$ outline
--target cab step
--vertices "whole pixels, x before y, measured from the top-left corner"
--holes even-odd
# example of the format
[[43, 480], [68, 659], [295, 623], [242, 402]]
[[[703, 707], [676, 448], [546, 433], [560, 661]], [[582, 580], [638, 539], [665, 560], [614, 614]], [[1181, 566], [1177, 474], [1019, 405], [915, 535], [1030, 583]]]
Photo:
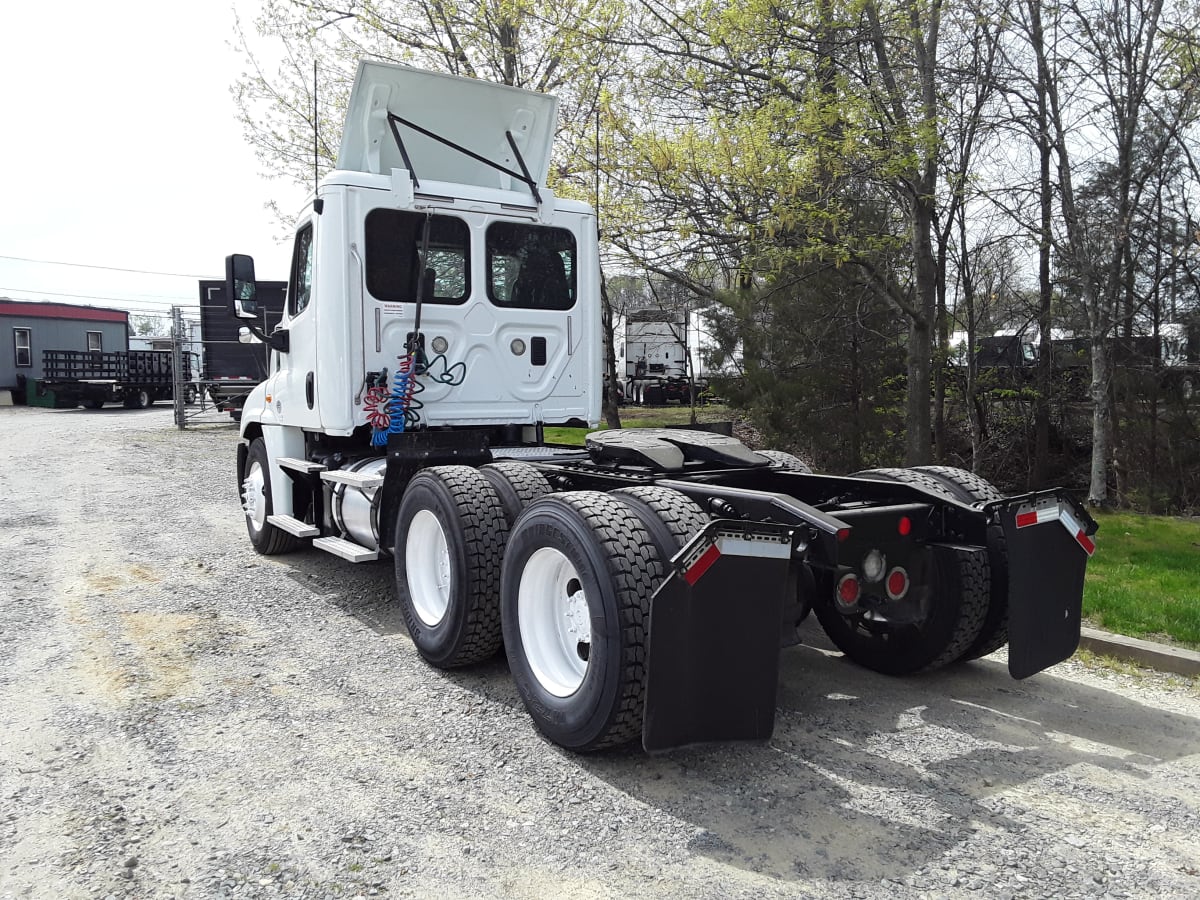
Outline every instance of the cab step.
[[267, 517], [268, 522], [278, 528], [298, 538], [306, 538], [319, 536], [320, 530], [316, 527], [291, 516], [274, 514]]
[[345, 539], [337, 537], [330, 536], [314, 539], [311, 545], [326, 551], [354, 563], [373, 561], [379, 559], [379, 553]]
[[307, 474], [311, 474], [322, 471], [326, 468], [324, 464], [297, 458], [280, 457], [276, 459], [277, 464], [282, 468], [291, 470]]
[[357, 472], [341, 470], [325, 470], [320, 472], [320, 476], [323, 480], [343, 484], [363, 490], [377, 489], [384, 483], [384, 476], [380, 474], [364, 474]]

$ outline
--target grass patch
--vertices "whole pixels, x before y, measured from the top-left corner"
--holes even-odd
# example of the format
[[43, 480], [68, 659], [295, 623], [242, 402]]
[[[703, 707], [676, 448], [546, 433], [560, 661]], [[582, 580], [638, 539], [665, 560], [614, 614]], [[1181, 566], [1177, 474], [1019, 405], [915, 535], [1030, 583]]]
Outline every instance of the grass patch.
[[[688, 424], [690, 420], [690, 407], [673, 405], [662, 407], [621, 407], [622, 428], [662, 427]], [[545, 441], [549, 443], [583, 446], [587, 432], [601, 429], [546, 427], [544, 431]], [[722, 404], [710, 404], [696, 407], [698, 422], [705, 423], [728, 421], [731, 417], [728, 407]]]
[[1164, 636], [1195, 649], [1200, 649], [1200, 523], [1171, 517], [1155, 517], [1124, 513], [1095, 514], [1101, 527], [1097, 537], [1097, 552], [1088, 564], [1083, 607], [1084, 616], [1099, 627], [1129, 636], [1156, 638]]

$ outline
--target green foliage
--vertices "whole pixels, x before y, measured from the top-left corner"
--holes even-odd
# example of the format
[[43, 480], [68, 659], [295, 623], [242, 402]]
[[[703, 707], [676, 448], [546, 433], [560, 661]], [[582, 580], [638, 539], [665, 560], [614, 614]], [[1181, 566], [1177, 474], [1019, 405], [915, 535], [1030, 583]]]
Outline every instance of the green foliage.
[[738, 408], [744, 409], [768, 445], [794, 448], [824, 471], [852, 471], [880, 462], [894, 463], [899, 448], [895, 437], [901, 429], [904, 380], [894, 377], [903, 368], [902, 323], [893, 309], [833, 268], [794, 267], [766, 280], [763, 288], [718, 295], [720, 305], [709, 314], [718, 349], [730, 350], [740, 342], [742, 365], [739, 375], [718, 380], [717, 390]]
[[1200, 647], [1200, 520], [1122, 514], [1097, 514], [1101, 529], [1097, 536], [1097, 551], [1089, 563], [1084, 595], [1084, 615], [1100, 627], [1132, 636], [1166, 636], [1190, 646]]
[[[644, 428], [689, 425], [690, 411], [687, 405], [671, 405], [657, 408], [622, 407], [622, 428]], [[544, 436], [547, 443], [583, 446], [587, 434], [597, 429], [552, 426], [544, 429]], [[707, 404], [696, 409], [699, 423], [729, 422], [732, 414], [730, 408], [722, 404]]]

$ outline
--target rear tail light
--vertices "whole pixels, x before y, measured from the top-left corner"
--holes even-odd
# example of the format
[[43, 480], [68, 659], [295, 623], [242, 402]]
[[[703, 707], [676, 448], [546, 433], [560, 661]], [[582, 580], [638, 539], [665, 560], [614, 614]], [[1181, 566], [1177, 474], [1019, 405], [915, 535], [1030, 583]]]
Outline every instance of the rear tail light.
[[857, 603], [860, 593], [860, 585], [857, 576], [853, 573], [847, 573], [841, 577], [837, 585], [837, 602], [844, 607], [852, 607]]
[[910, 581], [905, 568], [897, 567], [891, 570], [888, 575], [885, 584], [885, 588], [889, 599], [894, 600], [902, 599], [906, 594], [910, 585]]
[[897, 531], [901, 536], [905, 536], [909, 535], [912, 529], [912, 520], [907, 516], [903, 516], [898, 520], [897, 527]]

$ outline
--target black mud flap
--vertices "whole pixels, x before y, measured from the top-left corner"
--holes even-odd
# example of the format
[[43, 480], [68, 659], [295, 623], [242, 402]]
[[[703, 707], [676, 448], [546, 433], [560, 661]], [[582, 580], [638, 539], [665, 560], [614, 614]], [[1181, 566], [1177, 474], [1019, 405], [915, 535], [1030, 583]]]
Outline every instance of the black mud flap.
[[779, 525], [717, 520], [694, 538], [675, 558], [672, 571], [652, 598], [648, 639], [647, 684], [642, 744], [649, 753], [707, 741], [766, 740], [773, 732], [777, 696], [780, 644], [780, 624], [793, 554], [793, 528]]
[[1013, 498], [995, 505], [1007, 540], [1009, 575], [1009, 670], [1014, 679], [1026, 678], [1072, 656], [1079, 645], [1086, 563], [1095, 547], [1091, 539], [1098, 527], [1084, 509], [1065, 493], [1052, 492]]

